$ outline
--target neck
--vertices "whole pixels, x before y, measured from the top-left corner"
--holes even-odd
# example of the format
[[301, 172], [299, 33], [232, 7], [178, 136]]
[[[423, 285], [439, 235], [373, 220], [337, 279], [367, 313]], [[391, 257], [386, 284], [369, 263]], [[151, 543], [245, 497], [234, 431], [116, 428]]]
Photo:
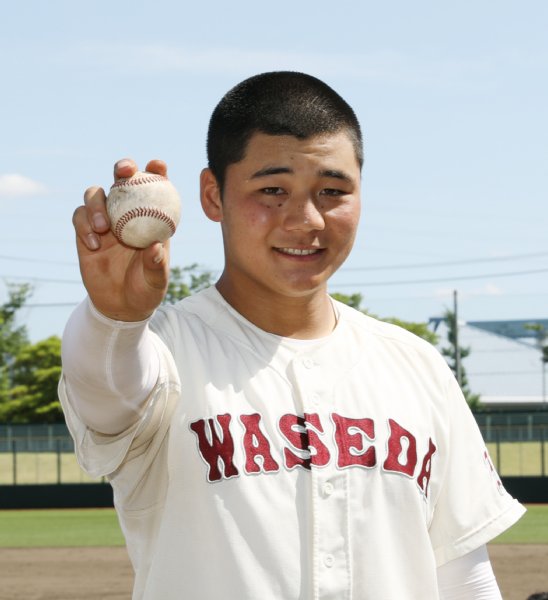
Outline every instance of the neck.
[[327, 336], [332, 332], [336, 324], [336, 317], [332, 302], [325, 288], [315, 290], [309, 294], [294, 296], [275, 295], [269, 290], [256, 290], [250, 303], [249, 294], [241, 294], [235, 285], [222, 275], [216, 285], [217, 289], [228, 303], [244, 317], [253, 324], [266, 332], [285, 337], [300, 339], [315, 339]]

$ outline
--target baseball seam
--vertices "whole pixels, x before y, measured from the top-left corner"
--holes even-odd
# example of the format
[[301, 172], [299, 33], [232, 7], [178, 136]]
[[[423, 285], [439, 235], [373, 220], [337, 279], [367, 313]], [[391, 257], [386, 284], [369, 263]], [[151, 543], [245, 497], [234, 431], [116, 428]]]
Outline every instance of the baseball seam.
[[168, 226], [172, 235], [175, 233], [176, 227], [174, 220], [165, 212], [153, 207], [137, 207], [139, 208], [132, 209], [123, 214], [119, 219], [116, 224], [114, 232], [117, 238], [122, 240], [123, 231], [125, 227], [132, 219], [140, 217], [148, 217], [160, 220]]
[[151, 175], [121, 179], [115, 182], [111, 187], [111, 189], [144, 184], [165, 181], [168, 179], [160, 175], [150, 174]]

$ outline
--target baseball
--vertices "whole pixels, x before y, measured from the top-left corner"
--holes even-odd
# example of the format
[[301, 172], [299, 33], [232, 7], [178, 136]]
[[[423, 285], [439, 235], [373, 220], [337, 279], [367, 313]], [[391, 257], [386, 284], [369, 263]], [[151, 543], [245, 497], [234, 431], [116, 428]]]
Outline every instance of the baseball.
[[180, 219], [181, 205], [179, 196], [173, 184], [165, 177], [152, 173], [137, 171], [133, 176], [117, 180], [111, 187], [106, 202], [107, 212], [111, 222], [111, 230], [119, 241], [128, 246], [136, 248], [145, 248], [156, 242], [163, 242], [174, 234]]

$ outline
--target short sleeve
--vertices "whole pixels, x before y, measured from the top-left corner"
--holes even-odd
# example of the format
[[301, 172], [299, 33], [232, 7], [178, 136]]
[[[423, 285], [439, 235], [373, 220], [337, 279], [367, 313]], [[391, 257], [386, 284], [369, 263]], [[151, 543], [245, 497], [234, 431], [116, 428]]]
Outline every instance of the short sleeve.
[[444, 441], [447, 457], [429, 529], [429, 533], [438, 566], [470, 552], [485, 544], [515, 523], [526, 510], [506, 492], [491, 460], [477, 424], [455, 379], [451, 373], [447, 386], [446, 400], [449, 404], [448, 439]]

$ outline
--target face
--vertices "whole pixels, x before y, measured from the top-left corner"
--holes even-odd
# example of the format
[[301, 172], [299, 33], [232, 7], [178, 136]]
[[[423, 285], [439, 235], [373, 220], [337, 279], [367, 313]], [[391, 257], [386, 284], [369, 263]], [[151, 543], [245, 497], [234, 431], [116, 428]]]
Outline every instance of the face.
[[227, 169], [222, 200], [214, 177], [208, 169], [202, 173], [202, 203], [207, 216], [221, 223], [225, 252], [225, 268], [219, 284], [252, 302], [257, 298], [295, 297], [326, 292], [328, 279], [346, 259], [352, 247], [360, 215], [360, 170], [351, 141], [345, 132], [302, 140], [289, 136], [274, 136], [257, 133], [250, 138], [244, 158]]

